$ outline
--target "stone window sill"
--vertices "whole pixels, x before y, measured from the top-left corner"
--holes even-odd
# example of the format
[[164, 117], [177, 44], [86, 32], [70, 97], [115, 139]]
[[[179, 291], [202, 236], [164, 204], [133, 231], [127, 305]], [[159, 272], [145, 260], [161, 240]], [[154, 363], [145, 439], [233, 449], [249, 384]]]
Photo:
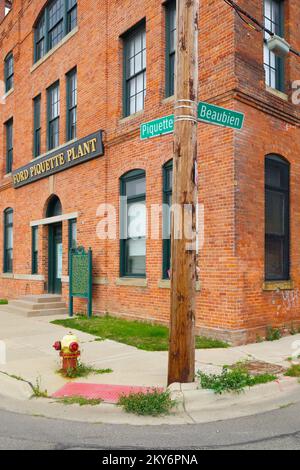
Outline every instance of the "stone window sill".
[[293, 290], [294, 288], [294, 284], [292, 280], [287, 280], [289, 281], [268, 281], [264, 282], [263, 287], [263, 291], [269, 291], [288, 290]]
[[0, 277], [4, 279], [24, 280], [25, 281], [34, 281], [41, 282], [45, 280], [44, 276], [42, 275], [23, 274], [3, 273], [2, 273]]
[[285, 101], [288, 101], [289, 99], [288, 95], [282, 92], [267, 85], [266, 86], [266, 91], [271, 94], [272, 94], [277, 97]]
[[119, 123], [120, 125], [124, 124], [132, 122], [130, 121], [135, 121], [135, 119], [139, 119], [140, 117], [144, 115], [144, 109], [128, 116], [124, 117], [119, 120]]
[[[107, 278], [101, 277], [96, 277], [94, 278], [93, 279], [93, 285], [107, 285], [109, 284]], [[61, 281], [66, 284], [70, 283], [69, 282], [69, 276], [62, 276]]]
[[116, 285], [119, 286], [138, 287], [147, 287], [148, 285], [148, 280], [144, 278], [135, 278], [125, 277], [123, 278], [118, 278], [116, 281]]
[[174, 103], [175, 99], [175, 96], [173, 95], [162, 99], [162, 104], [166, 104], [170, 103], [170, 104]]
[[76, 138], [71, 140], [70, 140], [50, 150], [48, 150], [44, 153], [32, 159], [31, 162], [35, 162], [42, 158], [47, 156], [53, 153], [59, 152], [59, 151], [67, 146], [77, 142], [78, 139]]
[[[171, 285], [171, 284], [170, 280], [164, 279], [163, 279], [158, 282], [158, 287], [162, 289], [170, 289]], [[201, 289], [200, 281], [197, 281], [196, 284], [196, 290], [198, 293]]]
[[6, 100], [14, 91], [14, 88], [11, 88], [10, 90], [3, 95], [2, 100]]
[[73, 37], [78, 31], [78, 26], [77, 26], [69, 33], [54, 47], [39, 60], [30, 68], [30, 73], [32, 73], [42, 64], [50, 57], [61, 47]]

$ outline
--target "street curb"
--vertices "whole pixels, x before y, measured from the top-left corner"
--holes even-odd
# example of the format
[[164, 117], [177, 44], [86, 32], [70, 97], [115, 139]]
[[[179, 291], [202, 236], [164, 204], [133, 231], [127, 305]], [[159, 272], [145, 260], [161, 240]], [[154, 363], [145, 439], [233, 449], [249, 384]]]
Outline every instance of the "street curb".
[[145, 417], [128, 414], [115, 405], [103, 403], [95, 407], [89, 406], [81, 407], [77, 405], [65, 406], [52, 399], [40, 398], [39, 399], [31, 398], [32, 392], [29, 385], [9, 377], [3, 378], [1, 374], [0, 381], [0, 407], [8, 411], [54, 419], [61, 419], [71, 421], [110, 424], [128, 424], [137, 426], [146, 425], [176, 425], [204, 423], [254, 415], [270, 411], [300, 401], [300, 386], [297, 379], [284, 377], [275, 382], [254, 387], [238, 395], [234, 394], [215, 395], [212, 391], [197, 389], [197, 384], [174, 384], [170, 387], [171, 397], [177, 401], [178, 405], [175, 411], [168, 416], [158, 417]]

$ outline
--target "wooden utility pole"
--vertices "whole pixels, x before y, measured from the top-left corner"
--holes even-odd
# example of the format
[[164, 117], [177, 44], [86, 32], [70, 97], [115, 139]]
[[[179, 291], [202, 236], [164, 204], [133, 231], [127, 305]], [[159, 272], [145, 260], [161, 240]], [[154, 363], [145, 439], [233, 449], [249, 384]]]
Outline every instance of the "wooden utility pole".
[[177, 0], [177, 37], [175, 87], [175, 120], [174, 143], [173, 186], [172, 203], [181, 209], [183, 224], [180, 224], [180, 219], [176, 210], [172, 212], [171, 286], [171, 311], [168, 385], [175, 382], [186, 383], [193, 382], [195, 377], [195, 308], [196, 286], [196, 245], [195, 240], [191, 240], [189, 232], [196, 233], [197, 175], [197, 112], [198, 90], [198, 26], [199, 0]]

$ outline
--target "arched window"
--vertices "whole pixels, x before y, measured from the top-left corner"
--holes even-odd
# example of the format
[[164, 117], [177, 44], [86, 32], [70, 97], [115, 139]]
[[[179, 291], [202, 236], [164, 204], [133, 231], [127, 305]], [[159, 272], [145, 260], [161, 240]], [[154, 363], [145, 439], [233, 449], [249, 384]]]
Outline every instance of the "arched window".
[[49, 218], [62, 215], [62, 206], [59, 198], [55, 195], [53, 195], [49, 201], [48, 204], [47, 208], [46, 217]]
[[173, 160], [169, 160], [163, 167], [163, 279], [169, 279], [170, 277], [171, 248], [171, 229], [170, 208], [172, 204], [172, 197], [173, 175]]
[[146, 180], [145, 171], [141, 170], [133, 170], [121, 177], [120, 183], [121, 205], [120, 222], [121, 226], [120, 267], [120, 275], [131, 277], [146, 277]]
[[42, 12], [35, 27], [35, 62], [42, 58], [45, 54], [58, 44], [63, 38], [65, 36], [75, 28], [77, 24], [77, 0], [51, 0], [46, 6]]
[[3, 273], [13, 273], [13, 209], [9, 208], [4, 211], [4, 254]]
[[8, 92], [13, 88], [14, 84], [14, 60], [13, 53], [11, 52], [6, 56], [4, 64], [5, 90], [6, 94]]
[[289, 214], [290, 212], [289, 202], [290, 196], [290, 166], [288, 162], [281, 157], [276, 155], [268, 155], [265, 161], [265, 276], [266, 280], [288, 280], [290, 276], [289, 268], [290, 246]]

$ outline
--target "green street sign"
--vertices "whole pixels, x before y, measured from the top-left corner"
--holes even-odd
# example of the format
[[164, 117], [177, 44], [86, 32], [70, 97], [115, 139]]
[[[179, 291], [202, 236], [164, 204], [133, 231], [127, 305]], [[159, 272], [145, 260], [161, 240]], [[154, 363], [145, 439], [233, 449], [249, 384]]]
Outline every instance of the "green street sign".
[[244, 122], [245, 114], [231, 110], [204, 102], [199, 102], [198, 109], [198, 120], [210, 124], [217, 125], [234, 129], [241, 130], [243, 126]]
[[140, 126], [140, 136], [141, 140], [144, 140], [159, 136], [169, 134], [174, 132], [174, 115], [169, 115], [171, 116], [167, 116], [145, 123]]
[[[241, 130], [243, 127], [245, 116], [243, 113], [238, 112], [204, 102], [199, 102], [198, 109], [198, 121], [229, 128], [237, 130]], [[140, 136], [141, 140], [144, 140], [163, 135], [169, 134], [174, 132], [174, 115], [169, 115], [140, 125]]]

